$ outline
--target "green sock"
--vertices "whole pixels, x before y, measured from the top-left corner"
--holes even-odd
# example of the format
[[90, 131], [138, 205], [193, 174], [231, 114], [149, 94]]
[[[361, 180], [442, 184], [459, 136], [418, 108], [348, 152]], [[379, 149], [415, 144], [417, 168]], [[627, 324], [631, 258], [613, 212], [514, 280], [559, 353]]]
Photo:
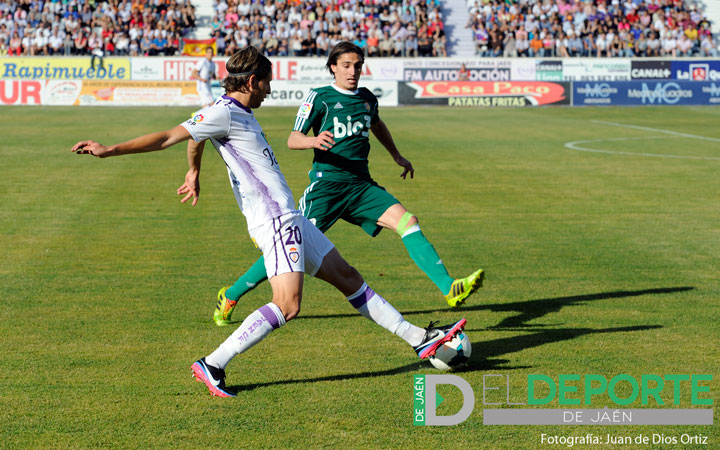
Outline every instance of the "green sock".
[[434, 248], [420, 230], [404, 236], [402, 240], [407, 249], [410, 256], [416, 264], [430, 279], [441, 291], [445, 296], [449, 293], [454, 279], [450, 277], [447, 270]]
[[256, 287], [258, 284], [267, 279], [267, 276], [264, 261], [264, 257], [260, 257], [253, 265], [250, 269], [237, 280], [234, 285], [227, 289], [225, 294], [228, 299], [236, 301], [242, 296]]

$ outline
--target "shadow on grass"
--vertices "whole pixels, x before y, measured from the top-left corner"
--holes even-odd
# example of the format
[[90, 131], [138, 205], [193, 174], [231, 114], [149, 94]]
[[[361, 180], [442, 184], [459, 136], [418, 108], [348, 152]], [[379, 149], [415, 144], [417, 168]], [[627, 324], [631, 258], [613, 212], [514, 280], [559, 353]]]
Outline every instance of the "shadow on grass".
[[534, 300], [501, 304], [483, 305], [466, 308], [470, 310], [479, 309], [488, 309], [494, 312], [516, 312], [520, 314], [503, 319], [499, 324], [488, 328], [491, 329], [508, 329], [524, 327], [541, 327], [545, 325], [531, 325], [526, 323], [548, 314], [560, 311], [563, 307], [579, 305], [586, 302], [609, 299], [633, 297], [656, 294], [668, 294], [693, 290], [695, 287], [679, 287], [661, 288], [631, 291], [616, 291], [603, 293]]
[[[461, 312], [487, 310], [493, 312], [517, 312], [518, 314], [504, 319], [498, 324], [488, 329], [504, 329], [526, 327], [544, 327], [548, 325], [536, 325], [526, 324], [530, 321], [554, 312], [558, 312], [562, 307], [579, 305], [590, 301], [658, 294], [666, 294], [689, 291], [696, 288], [684, 286], [680, 287], [659, 288], [633, 291], [615, 291], [593, 294], [560, 297], [554, 298], [529, 300], [520, 302], [485, 304], [462, 307], [456, 311]], [[311, 315], [301, 315], [293, 320], [343, 318], [360, 318], [359, 314], [354, 312], [345, 314]], [[426, 310], [410, 311], [402, 312], [403, 316], [453, 311], [447, 308]], [[238, 324], [242, 321], [230, 321], [229, 325]]]
[[[524, 369], [532, 366], [508, 366], [509, 360], [498, 357], [547, 344], [565, 341], [592, 334], [644, 331], [663, 327], [656, 325], [643, 325], [600, 329], [582, 328], [541, 328], [545, 325], [531, 325], [527, 322], [558, 311], [564, 307], [578, 305], [591, 301], [655, 294], [667, 294], [692, 290], [694, 287], [673, 287], [631, 291], [617, 291], [594, 294], [541, 299], [501, 304], [490, 304], [465, 307], [461, 311], [472, 311], [487, 310], [495, 312], [516, 312], [520, 314], [503, 319], [499, 324], [486, 329], [469, 331], [515, 331], [532, 333], [510, 337], [472, 343], [474, 350], [471, 359], [463, 371]], [[228, 386], [231, 391], [240, 392], [268, 386], [331, 381], [338, 381], [396, 375], [409, 372], [426, 370], [431, 368], [428, 362], [417, 361], [410, 364], [390, 369], [311, 378], [280, 380], [255, 384]], [[301, 316], [294, 320], [329, 318], [358, 317], [357, 313], [356, 314]], [[405, 312], [404, 316], [436, 312], [446, 312], [447, 309]]]
[[[544, 299], [539, 299], [508, 303], [483, 304], [463, 307], [456, 311], [460, 312], [488, 310], [494, 312], [516, 312], [520, 314], [506, 318], [498, 324], [489, 328], [496, 329], [527, 327], [541, 327], [545, 325], [529, 325], [527, 322], [557, 311], [566, 306], [574, 306], [591, 301], [657, 294], [668, 294], [693, 290], [694, 287], [683, 286], [679, 287], [658, 288], [632, 291], [615, 291], [593, 294], [569, 296]], [[317, 315], [298, 316], [295, 320], [312, 319], [345, 318], [359, 317], [357, 313], [343, 314]], [[405, 316], [443, 312], [449, 312], [448, 308], [426, 310], [410, 311], [401, 312]]]
[[[416, 361], [410, 364], [390, 369], [378, 371], [369, 371], [357, 373], [353, 373], [301, 379], [290, 379], [243, 385], [237, 385], [227, 386], [228, 390], [235, 393], [239, 392], [248, 391], [261, 387], [277, 385], [286, 385], [332, 381], [339, 381], [397, 375], [399, 374], [411, 372], [423, 373], [429, 370], [436, 370], [426, 361]], [[490, 367], [495, 370], [505, 370], [525, 368], [524, 366], [501, 366], [509, 361], [503, 360], [494, 360], [491, 364], [498, 364]]]
[[[574, 339], [585, 335], [609, 333], [642, 331], [663, 328], [659, 325], [640, 325], [634, 326], [607, 328], [602, 329], [580, 328], [567, 328], [547, 329], [522, 335], [485, 341], [472, 342], [473, 351], [470, 360], [462, 371], [493, 370], [505, 368], [501, 365], [508, 361], [506, 360], [491, 359], [493, 358], [548, 344]], [[525, 328], [515, 331], [527, 331]], [[485, 331], [485, 330], [470, 330], [466, 331]]]
[[[601, 329], [579, 328], [555, 329], [548, 329], [530, 334], [492, 340], [473, 342], [473, 352], [471, 358], [466, 367], [456, 373], [473, 371], [506, 370], [530, 368], [532, 366], [506, 366], [509, 360], [496, 358], [500, 356], [547, 344], [564, 341], [591, 334], [643, 331], [663, 327], [656, 325], [643, 325], [639, 326], [620, 327]], [[279, 380], [270, 382], [253, 384], [228, 386], [228, 390], [235, 392], [249, 391], [257, 388], [270, 386], [331, 381], [338, 381], [396, 375], [409, 372], [421, 372], [428, 369], [434, 370], [427, 361], [417, 361], [407, 365], [380, 371], [368, 371], [364, 372], [311, 378]]]

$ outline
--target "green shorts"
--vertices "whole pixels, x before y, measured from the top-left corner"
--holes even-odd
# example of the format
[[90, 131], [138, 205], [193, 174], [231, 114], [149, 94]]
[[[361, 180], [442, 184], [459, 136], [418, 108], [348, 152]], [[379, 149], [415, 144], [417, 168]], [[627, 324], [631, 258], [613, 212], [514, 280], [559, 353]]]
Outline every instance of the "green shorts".
[[400, 202], [382, 187], [371, 181], [338, 182], [319, 179], [311, 182], [298, 202], [298, 209], [324, 233], [339, 219], [361, 227], [365, 232], [374, 237], [381, 231], [382, 227], [377, 225], [377, 221], [390, 206]]

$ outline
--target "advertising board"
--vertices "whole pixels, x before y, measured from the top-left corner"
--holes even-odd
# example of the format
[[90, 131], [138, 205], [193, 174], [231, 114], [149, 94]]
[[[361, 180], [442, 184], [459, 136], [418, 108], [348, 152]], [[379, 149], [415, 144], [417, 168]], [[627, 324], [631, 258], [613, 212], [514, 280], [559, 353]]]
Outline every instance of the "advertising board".
[[648, 81], [614, 82], [573, 82], [573, 105], [577, 106], [588, 105], [715, 105], [720, 104], [720, 83], [708, 82], [698, 82], [669, 80], [659, 81], [648, 80]]
[[399, 83], [400, 105], [441, 105], [463, 107], [513, 107], [534, 106], [554, 104], [570, 104], [570, 83], [562, 83], [526, 81], [512, 82], [508, 81], [496, 82], [470, 81], [418, 81]]
[[[297, 81], [293, 82], [287, 81], [273, 81], [271, 85], [272, 92], [264, 101], [263, 106], [283, 106], [298, 107], [309, 92], [311, 88], [315, 88], [325, 85], [317, 82]], [[370, 90], [378, 98], [379, 106], [398, 106], [398, 83], [389, 81], [368, 81], [362, 83], [362, 86]]]
[[0, 59], [0, 79], [77, 79], [100, 80], [130, 80], [131, 75], [129, 58], [115, 57], [104, 58], [102, 68], [96, 60], [96, 66], [92, 66], [90, 57], [8, 57]]

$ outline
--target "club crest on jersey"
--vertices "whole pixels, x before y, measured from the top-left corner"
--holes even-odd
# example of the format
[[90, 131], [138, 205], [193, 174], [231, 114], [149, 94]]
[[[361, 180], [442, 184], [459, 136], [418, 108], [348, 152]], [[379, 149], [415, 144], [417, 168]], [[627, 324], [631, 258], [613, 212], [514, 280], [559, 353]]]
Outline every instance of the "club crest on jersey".
[[364, 105], [366, 110], [369, 111], [370, 111], [371, 108], [368, 102], [365, 102]]
[[303, 102], [300, 107], [298, 113], [298, 117], [303, 119], [307, 119], [312, 109], [312, 103], [307, 102]]
[[299, 259], [299, 253], [298, 253], [296, 248], [295, 247], [291, 247], [293, 248], [290, 248], [289, 256], [291, 260], [293, 263], [297, 263]]

